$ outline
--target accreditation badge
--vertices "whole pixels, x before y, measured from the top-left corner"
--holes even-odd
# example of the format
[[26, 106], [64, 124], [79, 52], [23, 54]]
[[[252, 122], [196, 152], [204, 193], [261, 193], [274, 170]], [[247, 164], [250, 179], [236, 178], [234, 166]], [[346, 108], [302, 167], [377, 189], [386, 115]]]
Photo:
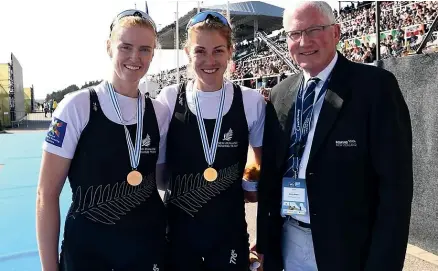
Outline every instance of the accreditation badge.
[[308, 208], [307, 209], [308, 204], [306, 200], [306, 179], [300, 179], [288, 177], [284, 177], [282, 183], [282, 201], [281, 214], [284, 218], [285, 216], [298, 215], [306, 215]]

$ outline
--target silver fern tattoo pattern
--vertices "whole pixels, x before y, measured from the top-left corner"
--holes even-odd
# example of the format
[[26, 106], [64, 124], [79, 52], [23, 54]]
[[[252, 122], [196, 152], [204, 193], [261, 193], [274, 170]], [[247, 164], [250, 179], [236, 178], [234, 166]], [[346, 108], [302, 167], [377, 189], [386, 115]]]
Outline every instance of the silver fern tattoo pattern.
[[88, 187], [86, 191], [80, 186], [78, 186], [75, 193], [73, 202], [67, 215], [67, 219], [73, 218], [74, 220], [77, 216], [82, 215], [92, 221], [109, 225], [113, 225], [133, 209], [146, 201], [151, 195], [154, 189], [156, 189], [155, 182], [155, 174], [153, 173], [143, 179], [142, 183], [137, 186], [131, 186], [125, 181], [112, 184], [93, 186]]
[[179, 176], [179, 174], [175, 179], [170, 181], [171, 190], [169, 201], [173, 204], [181, 209], [191, 216], [193, 217], [208, 201], [217, 196], [223, 191], [229, 188], [233, 184], [236, 179], [239, 179], [239, 168], [238, 163], [225, 169], [219, 170], [217, 180], [213, 182], [207, 182], [203, 177], [202, 173]]

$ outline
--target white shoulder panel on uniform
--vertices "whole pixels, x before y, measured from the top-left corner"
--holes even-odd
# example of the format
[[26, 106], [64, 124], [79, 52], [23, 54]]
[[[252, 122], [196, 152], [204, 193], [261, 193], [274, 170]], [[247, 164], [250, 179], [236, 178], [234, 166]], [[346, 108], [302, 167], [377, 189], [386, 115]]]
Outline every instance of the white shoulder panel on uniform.
[[249, 130], [249, 142], [252, 147], [262, 147], [264, 128], [266, 103], [263, 96], [258, 92], [256, 90], [241, 86], [246, 118], [247, 118]]
[[88, 123], [90, 110], [89, 95], [88, 89], [84, 89], [65, 96], [63, 100], [58, 105], [52, 116], [52, 121], [44, 143], [43, 144], [43, 150], [65, 158], [72, 159], [75, 152], [78, 141], [83, 130]]
[[156, 99], [158, 101], [164, 105], [168, 108], [170, 119], [173, 114], [179, 89], [177, 84], [169, 86], [163, 88], [158, 95]]
[[167, 133], [170, 121], [170, 118], [169, 111], [166, 105], [162, 104], [160, 101], [152, 99], [152, 101], [154, 108], [158, 124], [160, 136], [159, 152], [159, 156], [157, 162], [157, 164], [161, 164], [165, 163], [166, 159], [166, 147]]
[[[262, 95], [255, 90], [242, 86], [240, 86], [242, 90], [242, 96], [246, 118], [247, 119], [250, 135], [250, 145], [254, 147], [259, 147], [262, 145], [263, 137], [265, 114], [265, 106], [266, 104]], [[217, 113], [220, 97], [220, 92], [199, 92], [199, 98], [203, 118], [210, 119], [214, 119], [217, 117]], [[157, 99], [168, 106], [170, 114], [170, 117], [172, 117], [177, 97], [178, 89], [178, 85], [172, 85], [163, 89], [158, 96]], [[232, 82], [226, 81], [225, 86], [226, 94], [224, 106], [224, 116], [230, 110], [234, 97], [233, 86]], [[186, 97], [189, 109], [194, 114], [196, 114], [195, 106], [193, 100], [193, 91], [198, 91], [193, 86], [192, 80], [187, 84], [186, 91]]]

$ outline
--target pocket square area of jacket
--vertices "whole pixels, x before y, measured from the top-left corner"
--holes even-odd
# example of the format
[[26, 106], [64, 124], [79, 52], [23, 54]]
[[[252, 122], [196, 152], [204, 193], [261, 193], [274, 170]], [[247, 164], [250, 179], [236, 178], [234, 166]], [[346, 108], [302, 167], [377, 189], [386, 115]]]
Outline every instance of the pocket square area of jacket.
[[175, 113], [175, 118], [180, 121], [183, 122], [185, 121], [185, 114], [178, 112]]
[[341, 108], [343, 104], [343, 100], [342, 98], [338, 96], [338, 94], [329, 89], [328, 89], [326, 94], [325, 96], [325, 100], [333, 106], [334, 108], [339, 109]]

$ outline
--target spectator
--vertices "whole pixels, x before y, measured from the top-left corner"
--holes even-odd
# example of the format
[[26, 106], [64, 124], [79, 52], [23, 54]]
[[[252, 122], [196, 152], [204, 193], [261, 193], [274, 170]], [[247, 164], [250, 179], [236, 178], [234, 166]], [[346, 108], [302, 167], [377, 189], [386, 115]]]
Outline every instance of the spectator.
[[[426, 33], [429, 31], [428, 27], [438, 15], [438, 1], [381, 1], [381, 15], [380, 28], [384, 37], [380, 42], [381, 58], [404, 56], [417, 49]], [[334, 15], [341, 27], [341, 42], [338, 50], [351, 61], [366, 63], [372, 63], [377, 59], [376, 50], [376, 42], [369, 39], [366, 35], [375, 35], [376, 31], [375, 24], [376, 20], [375, 5], [373, 0], [348, 4], [339, 11], [334, 10]], [[235, 51], [234, 55], [235, 69], [230, 77], [233, 81], [257, 77], [255, 80], [243, 80], [243, 85], [252, 88], [259, 88], [263, 86], [269, 89], [275, 86], [278, 82], [277, 76], [268, 77], [274, 75], [280, 75], [279, 81], [284, 80], [293, 70], [286, 65], [282, 58], [269, 49], [265, 43], [258, 39], [254, 41], [244, 41], [235, 45]], [[161, 87], [176, 83], [176, 69], [171, 69], [152, 76], [151, 80], [159, 83]], [[280, 29], [276, 35], [269, 35], [272, 42], [287, 55], [284, 29]], [[186, 66], [182, 66], [180, 70], [180, 80], [185, 80], [188, 76]], [[427, 46], [434, 46], [438, 41], [434, 39], [428, 42]], [[359, 47], [354, 45], [358, 41], [362, 41]]]

